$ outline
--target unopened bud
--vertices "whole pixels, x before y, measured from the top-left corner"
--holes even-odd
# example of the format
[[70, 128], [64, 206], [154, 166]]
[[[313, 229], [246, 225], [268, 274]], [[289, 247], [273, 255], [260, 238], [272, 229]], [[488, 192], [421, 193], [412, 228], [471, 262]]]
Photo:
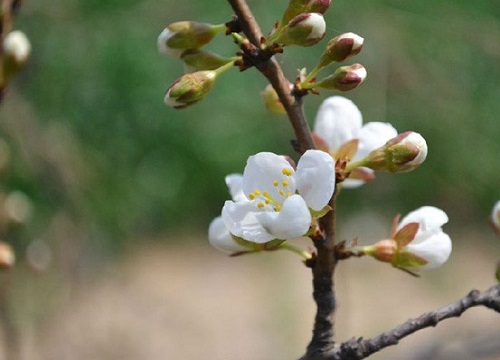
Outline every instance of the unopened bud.
[[216, 71], [199, 71], [192, 73], [183, 75], [173, 83], [172, 83], [168, 89], [164, 99], [165, 104], [176, 109], [181, 109], [189, 106], [203, 99], [207, 95], [214, 85], [217, 75]]
[[366, 69], [362, 65], [358, 64], [352, 65], [339, 67], [332, 75], [316, 83], [310, 84], [316, 88], [321, 88], [330, 90], [347, 91], [351, 90], [357, 87], [363, 83], [367, 75]]
[[226, 30], [225, 25], [215, 25], [190, 21], [180, 21], [168, 25], [160, 34], [157, 41], [158, 51], [162, 54], [173, 57], [180, 57], [183, 51], [189, 49], [197, 49], [208, 43], [219, 33]]
[[491, 218], [491, 222], [498, 236], [500, 236], [500, 201], [498, 201], [495, 205], [492, 211]]
[[267, 109], [275, 113], [280, 114], [286, 114], [286, 110], [284, 109], [283, 105], [279, 99], [278, 95], [274, 89], [271, 84], [268, 84], [265, 89], [261, 92], [261, 96], [264, 101], [265, 104]]
[[2, 242], [0, 242], [0, 269], [8, 269], [12, 267], [15, 263], [15, 254], [11, 246], [6, 243]]
[[364, 166], [374, 170], [385, 171], [394, 173], [407, 172], [413, 170], [425, 161], [428, 150], [425, 139], [418, 133], [407, 131], [390, 140], [383, 146], [373, 151], [363, 160]]
[[332, 39], [328, 42], [327, 47], [320, 60], [318, 66], [323, 67], [328, 65], [333, 62], [341, 62], [346, 60], [353, 56], [357, 55], [361, 50], [363, 45], [364, 39], [361, 37], [353, 33], [344, 33]]
[[282, 24], [286, 24], [295, 17], [303, 13], [318, 13], [323, 14], [327, 11], [331, 4], [331, 0], [290, 0], [288, 6], [283, 15]]
[[181, 60], [185, 63], [188, 71], [187, 72], [199, 71], [204, 70], [214, 70], [234, 60], [229, 58], [224, 58], [214, 53], [197, 49], [191, 49], [183, 52], [181, 56]]
[[3, 44], [3, 51], [5, 56], [4, 65], [4, 71], [7, 78], [16, 73], [26, 64], [30, 56], [31, 52], [31, 45], [28, 39], [22, 31], [16, 30], [9, 33], [5, 38]]
[[267, 41], [285, 45], [311, 46], [320, 41], [326, 35], [326, 25], [323, 16], [319, 13], [303, 13], [293, 18], [285, 27], [277, 30], [277, 33], [273, 33]]

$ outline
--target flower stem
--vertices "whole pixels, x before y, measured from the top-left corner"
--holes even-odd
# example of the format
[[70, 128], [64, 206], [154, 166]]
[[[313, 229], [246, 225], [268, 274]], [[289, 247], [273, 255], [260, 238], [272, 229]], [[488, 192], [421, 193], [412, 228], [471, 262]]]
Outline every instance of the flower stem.
[[302, 257], [306, 260], [310, 260], [312, 257], [312, 255], [308, 252], [301, 249], [287, 242], [283, 242], [285, 243], [280, 244], [279, 248], [282, 249], [290, 251], [295, 253]]

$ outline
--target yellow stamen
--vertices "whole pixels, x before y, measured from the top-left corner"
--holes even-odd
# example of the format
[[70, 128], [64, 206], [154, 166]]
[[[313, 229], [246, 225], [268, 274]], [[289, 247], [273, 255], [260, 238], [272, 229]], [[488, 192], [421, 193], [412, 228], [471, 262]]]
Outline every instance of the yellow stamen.
[[289, 182], [285, 180], [285, 181], [282, 182], [282, 185], [285, 187], [289, 186]]
[[250, 193], [249, 196], [250, 200], [254, 200], [255, 198], [255, 194], [254, 193]]
[[287, 197], [293, 196], [292, 195], [292, 193], [291, 192], [287, 192]]
[[274, 180], [273, 183], [273, 184], [276, 188], [279, 184], [279, 181], [278, 180]]
[[283, 189], [280, 189], [279, 192], [280, 195], [283, 196], [285, 195], [285, 193]]
[[257, 195], [257, 196], [261, 194], [261, 191], [257, 189], [254, 191], [255, 195]]
[[261, 202], [257, 204], [257, 207], [261, 209], [265, 207], [265, 204]]
[[282, 172], [285, 176], [290, 176], [294, 173], [293, 172], [290, 168], [284, 168], [283, 167]]
[[270, 194], [266, 191], [263, 193], [263, 196], [266, 198], [271, 198]]
[[271, 202], [271, 200], [267, 199], [265, 201], [266, 206], [267, 204], [268, 206]]
[[281, 205], [277, 205], [276, 207], [276, 211], [280, 212], [279, 211], [281, 210], [282, 206]]

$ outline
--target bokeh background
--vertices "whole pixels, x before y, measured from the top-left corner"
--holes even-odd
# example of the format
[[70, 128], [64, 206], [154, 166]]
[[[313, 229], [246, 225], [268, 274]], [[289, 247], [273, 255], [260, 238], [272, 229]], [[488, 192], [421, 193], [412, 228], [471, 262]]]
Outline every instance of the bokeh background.
[[[27, 0], [15, 20], [15, 28], [23, 30], [32, 41], [33, 55], [27, 68], [13, 81], [0, 107], [1, 155], [9, 160], [1, 174], [3, 213], [17, 214], [24, 224], [8, 228], [4, 240], [16, 248], [17, 267], [1, 275], [0, 313], [5, 359], [131, 359], [297, 359], [308, 343], [314, 310], [309, 273], [292, 254], [267, 254], [231, 259], [209, 247], [205, 230], [228, 196], [223, 176], [243, 169], [247, 156], [263, 150], [291, 154], [292, 132], [286, 118], [267, 112], [258, 94], [267, 84], [256, 71], [231, 71], [221, 77], [207, 99], [193, 107], [178, 112], [163, 105], [164, 90], [184, 71], [180, 62], [157, 55], [156, 37], [168, 23], [188, 19], [216, 24], [230, 20], [232, 12], [226, 1], [91, 0]], [[339, 271], [339, 341], [354, 336], [372, 336], [411, 317], [458, 299], [474, 287], [483, 289], [493, 284], [495, 263], [500, 259], [500, 244], [486, 222], [493, 205], [500, 197], [500, 7], [492, 0], [469, 2], [335, 0], [327, 14], [328, 38], [352, 30], [365, 38], [364, 50], [354, 61], [364, 64], [369, 74], [364, 86], [346, 95], [358, 104], [366, 121], [388, 121], [401, 131], [412, 130], [422, 133], [429, 145], [429, 157], [422, 167], [407, 175], [379, 175], [376, 181], [354, 191], [342, 191], [339, 202], [339, 225], [342, 239], [358, 237], [366, 243], [386, 236], [393, 216], [427, 204], [443, 208], [451, 217], [446, 229], [454, 240], [455, 252], [447, 265], [417, 280], [368, 259], [348, 261]], [[474, 310], [465, 317], [418, 335], [374, 359], [461, 359], [482, 358], [464, 351], [482, 349], [489, 359], [500, 359], [497, 341], [500, 335], [500, 318], [485, 310]], [[300, 67], [313, 68], [325, 45], [326, 40], [309, 49], [289, 48], [278, 59], [291, 79]], [[251, 0], [249, 4], [265, 32], [279, 19], [287, 1]], [[229, 57], [238, 50], [229, 38], [219, 37], [208, 48]], [[306, 98], [306, 112], [311, 122], [321, 101], [330, 94], [324, 93]]]

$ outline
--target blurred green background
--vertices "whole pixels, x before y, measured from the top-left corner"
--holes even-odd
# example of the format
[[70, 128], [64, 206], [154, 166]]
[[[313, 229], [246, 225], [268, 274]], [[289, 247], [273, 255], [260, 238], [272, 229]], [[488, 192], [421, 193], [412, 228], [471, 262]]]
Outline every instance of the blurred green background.
[[[205, 231], [210, 220], [217, 215], [228, 196], [224, 181], [225, 174], [242, 171], [247, 157], [262, 150], [294, 155], [289, 142], [294, 136], [285, 118], [267, 112], [258, 94], [267, 84], [257, 71], [230, 71], [220, 78], [206, 100], [179, 112], [163, 105], [164, 90], [184, 71], [181, 62], [160, 56], [156, 49], [156, 37], [168, 23], [186, 19], [214, 23], [228, 22], [233, 12], [225, 1], [201, 1], [113, 0], [26, 0], [13, 26], [24, 31], [32, 41], [33, 53], [28, 67], [13, 81], [0, 107], [0, 134], [10, 147], [11, 161], [2, 178], [4, 191], [20, 191], [29, 197], [33, 214], [25, 226], [12, 232], [8, 241], [15, 247], [21, 263], [34, 240], [42, 239], [57, 263], [79, 278], [129, 247], [142, 243], [178, 244], [188, 242], [206, 248]], [[366, 38], [362, 53], [351, 62], [360, 62], [369, 70], [365, 85], [345, 95], [357, 102], [366, 121], [389, 121], [401, 132], [409, 130], [420, 132], [428, 141], [429, 155], [425, 164], [411, 174], [379, 176], [376, 181], [356, 191], [343, 191], [339, 201], [340, 223], [367, 211], [387, 219], [426, 204], [441, 207], [450, 215], [450, 225], [457, 234], [464, 224], [486, 228], [491, 208], [500, 195], [500, 8], [495, 1], [463, 2], [451, 1], [335, 0], [326, 16], [328, 38], [350, 30]], [[298, 68], [312, 68], [324, 47], [326, 40], [309, 49], [291, 48], [278, 58], [289, 78], [295, 77]], [[280, 17], [286, 1], [248, 1], [265, 33]], [[238, 50], [229, 38], [219, 37], [207, 48], [230, 57]], [[320, 102], [332, 93], [323, 92], [304, 101], [311, 125]]]

